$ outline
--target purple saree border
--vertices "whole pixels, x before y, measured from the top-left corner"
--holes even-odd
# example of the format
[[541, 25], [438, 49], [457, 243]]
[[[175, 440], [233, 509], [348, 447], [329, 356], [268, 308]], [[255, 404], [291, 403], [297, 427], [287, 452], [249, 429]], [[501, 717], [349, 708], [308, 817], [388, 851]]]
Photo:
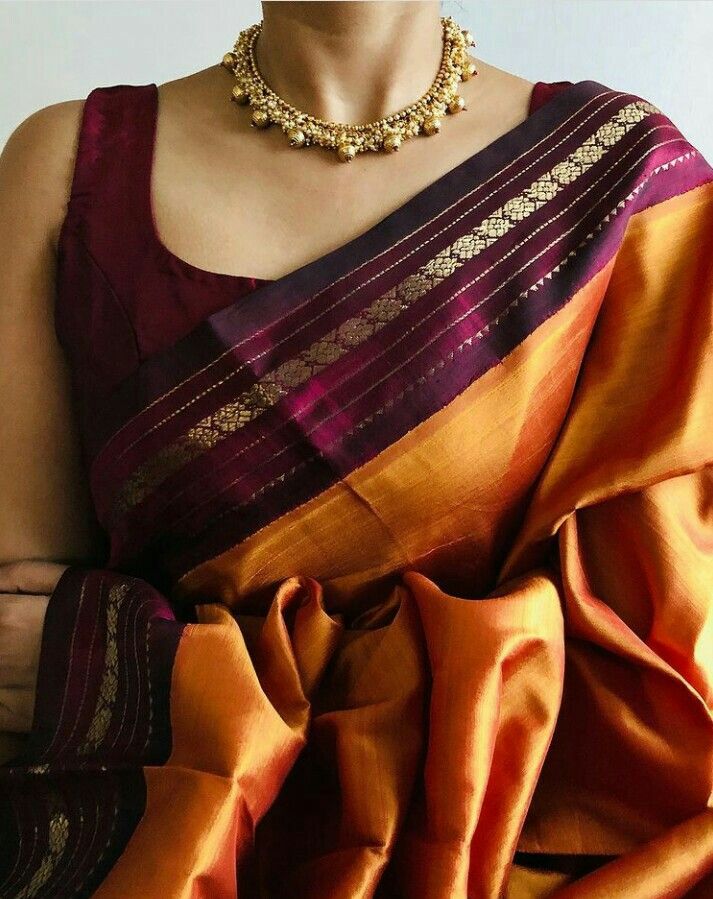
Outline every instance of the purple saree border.
[[[591, 207], [590, 216], [581, 222], [572, 242], [574, 246], [611, 213], [614, 217], [587, 252], [577, 255], [550, 280], [536, 293], [528, 296], [526, 308], [490, 337], [487, 351], [474, 343], [461, 354], [458, 366], [452, 366], [430, 393], [419, 392], [418, 420], [408, 420], [391, 406], [388, 416], [358, 429], [340, 445], [332, 444], [327, 454], [300, 462], [298, 477], [280, 481], [276, 490], [261, 493], [257, 503], [243, 504], [238, 496], [223, 497], [223, 508], [211, 498], [198, 516], [189, 501], [190, 527], [183, 528], [170, 516], [181, 509], [167, 509], [171, 527], [171, 547], [163, 557], [173, 577], [178, 577], [208, 558], [214, 557], [297, 505], [308, 500], [369, 459], [440, 408], [499, 361], [595, 276], [616, 252], [632, 214], [713, 179], [713, 171], [700, 155], [687, 166], [672, 167], [669, 178], [651, 178], [659, 167], [668, 169], [671, 161], [693, 149], [680, 133], [655, 126], [654, 132], [664, 131], [660, 150], [656, 144], [644, 154], [646, 162], [639, 167], [635, 153], [620, 195], [635, 191], [637, 197], [617, 216], [616, 197], [607, 194]], [[406, 382], [395, 387], [393, 378], [383, 385], [376, 400], [374, 390], [368, 399], [371, 407], [391, 402], [397, 389], [403, 397], [421, 373], [410, 367]], [[212, 450], [210, 474], [214, 476], [220, 462], [217, 453], [222, 452], [227, 467], [236, 445], [227, 441], [220, 451]], [[562, 260], [561, 250], [551, 248], [541, 263], [546, 271]], [[194, 494], [202, 488], [199, 482], [194, 486], [190, 470], [181, 476]], [[268, 461], [262, 480], [284, 474], [284, 467], [270, 471]], [[129, 529], [135, 539], [143, 529], [137, 516]], [[283, 416], [298, 434], [303, 428], [282, 412]], [[436, 359], [454, 351], [454, 346], [439, 349]], [[303, 447], [295, 445], [293, 461], [305, 452]], [[360, 410], [351, 416], [359, 423], [365, 410]], [[142, 538], [128, 541], [139, 551]], [[331, 403], [339, 405], [343, 397], [330, 396]], [[240, 464], [254, 476], [247, 459]], [[369, 379], [379, 374], [369, 365]], [[195, 466], [195, 476], [200, 482], [200, 465]], [[198, 495], [188, 499], [200, 505]], [[638, 150], [633, 137], [632, 150]], [[349, 418], [342, 424], [346, 430]]]
[[[176, 650], [185, 625], [177, 621], [168, 601], [148, 583], [111, 570], [70, 565], [62, 574], [50, 598], [43, 628], [37, 687], [37, 699], [30, 736], [23, 761], [35, 765], [49, 763], [56, 767], [85, 769], [92, 766], [94, 755], [86, 739], [102, 701], [100, 681], [109, 663], [106, 642], [108, 614], [115, 616], [116, 642], [123, 640], [124, 657], [137, 659], [137, 671], [125, 671], [121, 681], [124, 697], [117, 688], [116, 702], [135, 707], [134, 725], [122, 718], [110, 722], [103, 734], [104, 742], [113, 744], [111, 753], [105, 745], [102, 758], [122, 767], [138, 763], [153, 764], [165, 759], [170, 752], [170, 674]], [[122, 591], [111, 612], [112, 588]], [[145, 714], [143, 730], [139, 722], [150, 706], [152, 715]]]
[[[118, 478], [128, 475], [136, 465], [136, 460], [155, 452], [185, 429], [184, 421], [190, 421], [194, 397], [210, 392], [204, 407], [217, 407], [253, 384], [255, 380], [287, 358], [296, 357], [305, 347], [305, 343], [317, 340], [353, 316], [362, 313], [365, 305], [373, 302], [376, 291], [383, 295], [412, 273], [424, 258], [431, 258], [480, 222], [531, 183], [535, 171], [559, 160], [565, 148], [575, 148], [599, 121], [607, 118], [606, 107], [604, 103], [571, 127], [558, 144], [554, 140], [536, 159], [492, 185], [486, 180], [464, 193], [445, 223], [441, 214], [412, 233], [421, 243], [412, 248], [413, 239], [406, 244], [406, 249], [388, 254], [389, 266], [377, 281], [364, 281], [361, 274], [356, 278], [357, 286], [345, 291], [326, 291], [317, 304], [313, 298], [314, 315], [310, 321], [299, 321], [294, 309], [266, 329], [240, 337], [226, 332], [220, 352], [214, 349], [212, 362], [205, 372], [196, 362], [191, 376], [183, 382], [176, 374], [177, 384], [168, 397], [160, 400], [152, 412], [155, 422], [163, 421], [160, 428], [155, 424], [147, 430], [145, 414], [127, 424], [112, 438], [109, 453], [113, 470]], [[508, 252], [512, 238], [505, 234], [496, 247], [487, 249], [480, 255], [483, 260]], [[352, 358], [369, 351], [356, 346], [351, 352]], [[161, 413], [169, 409], [168, 421]], [[96, 494], [101, 495], [99, 483]]]
[[145, 811], [144, 766], [164, 763], [170, 752], [170, 686], [175, 654], [185, 625], [177, 621], [167, 600], [149, 584], [111, 570], [69, 565], [63, 572], [50, 597], [43, 628], [35, 709], [30, 736], [22, 755], [0, 768], [2, 847], [0, 854], [0, 895], [19, 895], [31, 887], [33, 896], [91, 895], [121, 854]]
[[[294, 444], [292, 454], [281, 449], [283, 466], [275, 466], [261, 458], [280, 428], [301, 436], [316, 413], [312, 410], [301, 420], [300, 397], [309, 396], [309, 386], [282, 400], [281, 410], [269, 410], [250, 427], [249, 435], [239, 432], [211, 450], [209, 467], [198, 460], [167, 479], [158, 493], [145, 499], [114, 536], [116, 557], [130, 555], [151, 537], [152, 523], [160, 519], [172, 523], [172, 538], [189, 535], [179, 524], [188, 507], [194, 522], [189, 536], [196, 537], [196, 528], [206, 527], [216, 508], [209, 503], [215, 496], [215, 475], [222, 470], [230, 478], [230, 462], [243, 453], [245, 440], [261, 446], [256, 458], [242, 457], [244, 493], [253, 491], [297, 465], [305, 478], [304, 446], [312, 442], [319, 451], [319, 422], [301, 446]], [[555, 311], [602, 267], [615, 251], [632, 210], [632, 203], [606, 229], [583, 263], [581, 257], [562, 268], [555, 279], [546, 281], [536, 298], [532, 293], [515, 318], [480, 344], [481, 359], [475, 358], [475, 346], [460, 354], [464, 371], [450, 374], [445, 385], [454, 385], [460, 376], [464, 382], [458, 390], [431, 396], [419, 420], [446, 404], [466, 385], [502, 359], [519, 342]], [[636, 185], [642, 173], [659, 161], [658, 153], [645, 144], [643, 165], [638, 156], [642, 135], [634, 128], [621, 140], [621, 153], [613, 159], [613, 170], [607, 182], [621, 180], [623, 187], [600, 196], [597, 202], [579, 202], [584, 190], [591, 192], [601, 174], [597, 166], [584, 173], [574, 187], [531, 216], [532, 228], [540, 228], [538, 217], [556, 216], [564, 210], [574, 217], [579, 214], [577, 205], [589, 205], [573, 236], [568, 238], [574, 246], [616, 209], [617, 201]], [[424, 314], [420, 304], [437, 300], [457, 285], [457, 274], [431, 290], [428, 297], [385, 327], [378, 343], [356, 349], [315, 377], [317, 398], [330, 397], [326, 407], [346, 408], [355, 393], [366, 393], [365, 377], [371, 381], [383, 373], [371, 358], [364, 363], [362, 355], [399, 340], [400, 332]], [[339, 478], [420, 422], [412, 420], [404, 422], [396, 409], [377, 436], [369, 427], [340, 449], [329, 448], [331, 456], [327, 468]], [[370, 389], [368, 401], [332, 424], [331, 431], [344, 432], [394, 395], [409, 390], [408, 380], [421, 377], [419, 366], [409, 368], [406, 384], [403, 371], [395, 377], [390, 356], [381, 357], [385, 376], [391, 375], [379, 390]], [[502, 299], [472, 316], [473, 324], [453, 328], [450, 337], [436, 345], [432, 356], [421, 361], [424, 368], [429, 362], [459, 351], [457, 341], [503, 313], [503, 303], [513, 298], [506, 288]], [[533, 283], [568, 255], [559, 246], [558, 225], [551, 224], [525, 252], [549, 250], [521, 279], [520, 286]], [[667, 192], [678, 191], [682, 184], [667, 179], [655, 182], [641, 199], [649, 203], [659, 201]], [[676, 132], [666, 143], [666, 159], [691, 146]], [[421, 348], [425, 338], [418, 328], [400, 348], [406, 355]], [[352, 368], [361, 368], [361, 377], [351, 377], [345, 391], [334, 391], [335, 380]], [[480, 263], [486, 268], [497, 261], [502, 245], [481, 253]], [[315, 479], [314, 490], [329, 483], [321, 464], [311, 464]], [[286, 509], [281, 499], [274, 508], [261, 496], [267, 521]], [[246, 515], [240, 491], [229, 491], [231, 501]], [[296, 484], [288, 480], [282, 487], [295, 497]], [[443, 321], [447, 327], [450, 313], [445, 311]], [[251, 532], [240, 527], [240, 537]], [[209, 501], [200, 500], [204, 489]]]
[[446, 208], [462, 201], [467, 192], [498, 173], [503, 165], [548, 137], [556, 125], [602, 93], [612, 93], [611, 89], [596, 81], [588, 80], [569, 84], [539, 107], [515, 127], [438, 178], [364, 232], [339, 247], [304, 265], [282, 278], [267, 283], [209, 316], [191, 332], [171, 346], [147, 358], [135, 372], [95, 409], [94, 433], [89, 453], [91, 459], [100, 451], [101, 447], [135, 412], [162, 395], [176, 383], [215, 359], [216, 351], [224, 349], [228, 335], [254, 335], [299, 311], [303, 302], [319, 294], [336, 281], [360, 268], [368, 279], [370, 262], [413, 233], [415, 222], [429, 222]]
[[15, 899], [19, 896], [32, 896], [36, 899], [56, 899], [60, 897], [90, 897], [105, 878], [123, 851], [142, 816], [145, 806], [145, 784], [141, 771], [103, 772], [58, 772], [47, 774], [0, 769], [2, 788], [0, 802], [0, 898]]
[[[201, 486], [190, 483], [191, 494], [185, 504], [183, 521], [171, 518], [171, 508], [162, 512], [171, 522], [171, 546], [162, 555], [162, 560], [173, 578], [178, 579], [192, 568], [225, 551], [299, 505], [310, 500], [358, 467], [363, 465], [441, 409], [501, 361], [544, 321], [563, 307], [581, 286], [589, 282], [596, 273], [591, 270], [591, 260], [584, 256], [575, 258], [556, 283], [529, 296], [524, 314], [506, 316], [504, 327], [493, 329], [487, 341], [471, 340], [476, 327], [455, 327], [418, 366], [411, 364], [369, 391], [369, 406], [387, 410], [387, 414], [361, 416], [363, 409], [352, 410], [351, 427], [338, 420], [333, 424], [332, 431], [345, 430], [347, 434], [320, 448], [313, 433], [295, 448], [287, 463], [296, 462], [296, 468], [287, 479], [281, 480], [285, 464], [263, 463], [259, 471], [242, 461], [252, 480], [276, 481], [275, 486], [258, 494], [255, 500], [245, 503], [230, 493], [204, 503], [199, 515], [189, 501], [196, 500]], [[144, 525], [154, 517], [144, 513], [133, 516], [128, 528], [135, 549], [140, 549], [142, 541], [151, 542]], [[449, 357], [457, 357], [457, 363], [444, 365], [424, 382], [419, 382], [425, 371]], [[300, 459], [308, 439], [315, 452], [311, 460]], [[224, 446], [228, 478], [232, 446]], [[606, 248], [602, 248], [597, 271], [607, 263]], [[368, 367], [368, 377], [378, 376], [378, 371]], [[216, 459], [211, 458], [211, 472], [215, 471]], [[183, 472], [183, 478], [191, 480], [191, 472]], [[616, 244], [616, 236], [610, 235], [610, 244]], [[146, 564], [148, 560], [144, 555], [138, 565]], [[125, 553], [131, 545], [129, 541], [122, 549]], [[414, 393], [418, 394], [416, 408], [413, 399]]]
[[[526, 228], [518, 227], [436, 285], [384, 327], [379, 339], [362, 343], [293, 390], [246, 428], [222, 439], [202, 456], [165, 475], [160, 490], [146, 493], [121, 521], [112, 523], [111, 565], [130, 565], [152, 540], [157, 554], [184, 555], [190, 568], [199, 562], [189, 556], [206, 533], [231, 532], [224, 539], [235, 542], [290, 508], [283, 497], [309, 499], [427, 418], [495, 364], [560, 307], [613, 256], [631, 215], [710, 178], [710, 167], [701, 157], [650, 184], [652, 173], [693, 148], [664, 115], [649, 109], [645, 126], [627, 129], [610, 160], [611, 169], [595, 163], [528, 219]], [[526, 187], [627, 104], [643, 98], [611, 90], [595, 81], [572, 84], [514, 129], [437, 180], [373, 228], [342, 247], [249, 295], [251, 300], [266, 295], [268, 303], [250, 302], [245, 313], [242, 301], [218, 311], [184, 339], [146, 362], [130, 381], [154, 387], [156, 370], [171, 397], [119, 429], [104, 455], [93, 468], [95, 499], [101, 515], [109, 511], [115, 485], [199, 420], [235, 397], [278, 363], [299, 353], [299, 343], [290, 349], [292, 318], [305, 309], [298, 296], [292, 296], [293, 307], [271, 324], [239, 338], [241, 318], [267, 316], [270, 296], [279, 309], [292, 281], [315, 273], [331, 286], [325, 263], [335, 264], [352, 247], [372, 244], [391, 220], [401, 221], [408, 237], [430, 238], [429, 221], [417, 229], [406, 221], [419, 200], [435, 201], [435, 190], [490, 154], [547, 110], [554, 116], [558, 98], [568, 94], [577, 114], [588, 108], [588, 115], [564, 117], [568, 128], [560, 142], [545, 140], [536, 161], [510, 179], [508, 200], [521, 176]], [[513, 292], [501, 289], [475, 312], [477, 293], [487, 285], [529, 226], [537, 236], [522, 254], [533, 254], [514, 289], [528, 288], [555, 267], [559, 270], [500, 328], [489, 331], [487, 340], [472, 340], [474, 332], [505, 315]], [[366, 285], [358, 259], [350, 259], [347, 274], [359, 272], [347, 306], [334, 310], [320, 302], [319, 325], [300, 338], [314, 340], [372, 301], [374, 292], [388, 290], [420, 260], [397, 259], [392, 275], [355, 298]], [[496, 199], [507, 180], [496, 181], [486, 199], [464, 210], [463, 200], [487, 184], [487, 172], [453, 201], [439, 197], [436, 215], [454, 210], [438, 234], [446, 246], [500, 205]], [[422, 381], [431, 365], [459, 353], [460, 370], [444, 379], [435, 378], [415, 410], [407, 395], [413, 381]], [[454, 299], [449, 310], [447, 294], [480, 268], [491, 270], [472, 298]], [[579, 194], [595, 187], [598, 178], [603, 178], [603, 195], [577, 220]], [[380, 351], [400, 341], [399, 352], [408, 357], [421, 355], [407, 373], [394, 366], [398, 355]], [[392, 408], [388, 422], [377, 429], [368, 422], [389, 403]], [[258, 520], [247, 514], [245, 500], [258, 493], [261, 510]], [[568, 250], [591, 238], [585, 251], [571, 263]], [[240, 455], [242, 488], [229, 484]], [[586, 103], [580, 103], [575, 88], [584, 85], [592, 92]], [[453, 320], [469, 302], [467, 325]], [[265, 492], [273, 479], [281, 484], [270, 501]], [[501, 172], [512, 166], [514, 159], [496, 158]], [[227, 528], [235, 507], [241, 512], [236, 528]], [[335, 304], [341, 304], [349, 283], [335, 292]], [[330, 408], [339, 410], [330, 425], [323, 418]], [[398, 396], [406, 411], [393, 410], [392, 396]], [[225, 475], [229, 490], [215, 478], [218, 473]], [[210, 372], [202, 376], [199, 366], [210, 362]], [[437, 241], [422, 257], [441, 250]], [[260, 447], [250, 456], [246, 441]], [[398, 239], [390, 235], [386, 244], [391, 250]], [[429, 317], [437, 339], [424, 326]], [[517, 254], [507, 262], [517, 271]], [[283, 436], [298, 438], [285, 447]], [[430, 308], [444, 297], [443, 309]], [[295, 468], [303, 482], [295, 484]]]

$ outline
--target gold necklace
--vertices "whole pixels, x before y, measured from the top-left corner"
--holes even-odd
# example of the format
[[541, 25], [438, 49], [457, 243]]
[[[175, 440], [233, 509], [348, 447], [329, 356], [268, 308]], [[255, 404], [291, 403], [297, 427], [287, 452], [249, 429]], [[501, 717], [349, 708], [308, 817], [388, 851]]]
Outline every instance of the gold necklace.
[[357, 154], [368, 150], [391, 152], [398, 150], [404, 140], [420, 134], [433, 135], [440, 131], [442, 116], [466, 109], [464, 98], [457, 93], [458, 83], [479, 74], [468, 54], [468, 46], [475, 46], [475, 40], [468, 30], [462, 30], [449, 15], [441, 18], [443, 33], [443, 50], [440, 68], [428, 91], [414, 103], [390, 115], [373, 122], [361, 124], [348, 124], [325, 121], [299, 110], [279, 97], [266, 83], [259, 72], [255, 56], [255, 45], [262, 28], [262, 20], [239, 33], [232, 52], [224, 54], [221, 64], [235, 75], [236, 82], [230, 99], [239, 105], [249, 105], [252, 109], [251, 125], [257, 128], [266, 128], [274, 123], [280, 126], [292, 147], [304, 147], [313, 144], [335, 150], [340, 161], [350, 162]]

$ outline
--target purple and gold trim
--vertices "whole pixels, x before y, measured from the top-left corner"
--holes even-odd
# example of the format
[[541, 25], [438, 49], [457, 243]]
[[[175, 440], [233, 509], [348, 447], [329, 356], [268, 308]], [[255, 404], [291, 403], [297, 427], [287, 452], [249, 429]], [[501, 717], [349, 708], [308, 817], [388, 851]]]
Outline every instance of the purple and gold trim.
[[170, 752], [169, 694], [173, 661], [184, 627], [175, 618], [165, 598], [146, 583], [105, 570], [69, 566], [61, 576], [48, 606], [41, 652], [36, 708], [30, 740], [22, 757], [0, 769], [2, 785], [0, 847], [0, 895], [26, 899], [37, 896], [70, 896], [100, 882], [123, 850], [144, 811], [145, 789], [142, 766], [163, 764]]
[[[174, 578], [320, 493], [422, 422], [504, 358], [615, 255], [631, 215], [681, 187], [670, 177], [660, 189], [655, 174], [678, 161], [687, 163], [685, 177], [697, 184], [696, 153], [665, 116], [649, 102], [590, 81], [573, 84], [497, 142], [471, 157], [361, 237], [217, 313], [170, 350], [149, 358], [117, 393], [99, 430], [110, 437], [94, 457], [92, 479], [99, 516], [112, 535], [111, 565], [130, 565], [157, 550]], [[160, 549], [170, 533], [171, 554]], [[409, 229], [410, 222], [425, 220], [429, 224]]]

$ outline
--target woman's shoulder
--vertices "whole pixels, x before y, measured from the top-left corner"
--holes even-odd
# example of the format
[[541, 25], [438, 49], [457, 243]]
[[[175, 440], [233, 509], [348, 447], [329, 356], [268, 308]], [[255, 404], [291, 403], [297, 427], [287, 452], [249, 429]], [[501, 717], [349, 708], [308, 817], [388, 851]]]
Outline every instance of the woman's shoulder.
[[[693, 159], [702, 179], [707, 181], [713, 173], [693, 134], [692, 123], [688, 122], [666, 103], [655, 96], [630, 85], [598, 80], [598, 78], [537, 82], [535, 89], [540, 105], [557, 93], [571, 87], [572, 91], [593, 130], [590, 140], [609, 150], [615, 146], [619, 152], [626, 153], [635, 171], [641, 170], [642, 165], [657, 174], [682, 161]], [[638, 163], [633, 162], [636, 147], [638, 151]], [[609, 159], [617, 154], [608, 152]]]
[[31, 113], [16, 126], [8, 138], [0, 155], [0, 181], [3, 203], [12, 205], [17, 216], [30, 228], [33, 221], [50, 231], [50, 236], [56, 241], [63, 218], [71, 189], [77, 139], [85, 101], [81, 99], [71, 99], [44, 106]]
[[611, 111], [612, 116], [618, 116], [624, 120], [628, 116], [639, 117], [643, 120], [650, 116], [656, 116], [655, 121], [660, 124], [665, 123], [671, 128], [682, 134], [683, 123], [676, 121], [677, 115], [664, 103], [660, 104], [658, 98], [638, 90], [633, 86], [606, 81], [591, 78], [565, 82], [542, 82], [543, 89], [551, 88], [557, 91], [561, 86], [572, 84], [582, 86], [584, 94], [596, 101], [596, 105]]
[[3, 152], [26, 155], [34, 149], [40, 147], [47, 153], [47, 141], [71, 137], [81, 117], [85, 99], [69, 99], [43, 106], [30, 114], [16, 125], [7, 140]]

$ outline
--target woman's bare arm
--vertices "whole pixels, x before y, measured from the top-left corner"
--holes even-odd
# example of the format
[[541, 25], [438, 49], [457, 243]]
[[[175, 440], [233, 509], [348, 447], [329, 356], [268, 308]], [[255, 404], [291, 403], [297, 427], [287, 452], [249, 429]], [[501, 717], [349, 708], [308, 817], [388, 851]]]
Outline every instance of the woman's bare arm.
[[57, 240], [69, 194], [82, 101], [69, 101], [42, 108], [22, 122], [11, 135], [0, 158], [0, 562], [22, 559], [76, 560], [91, 557], [96, 550], [96, 528], [93, 521], [87, 486], [80, 470], [77, 435], [70, 400], [69, 371], [54, 332], [55, 272]]
[[[51, 563], [92, 562], [98, 555], [100, 543], [86, 480], [81, 470], [76, 423], [71, 403], [69, 370], [54, 331], [55, 279], [57, 241], [70, 191], [82, 101], [70, 101], [43, 108], [19, 124], [0, 154], [0, 561], [0, 678], [0, 731], [26, 732], [34, 701], [34, 682], [44, 609], [41, 597], [24, 594], [49, 594], [64, 567]], [[0, 732], [0, 764], [18, 751], [17, 736]]]

